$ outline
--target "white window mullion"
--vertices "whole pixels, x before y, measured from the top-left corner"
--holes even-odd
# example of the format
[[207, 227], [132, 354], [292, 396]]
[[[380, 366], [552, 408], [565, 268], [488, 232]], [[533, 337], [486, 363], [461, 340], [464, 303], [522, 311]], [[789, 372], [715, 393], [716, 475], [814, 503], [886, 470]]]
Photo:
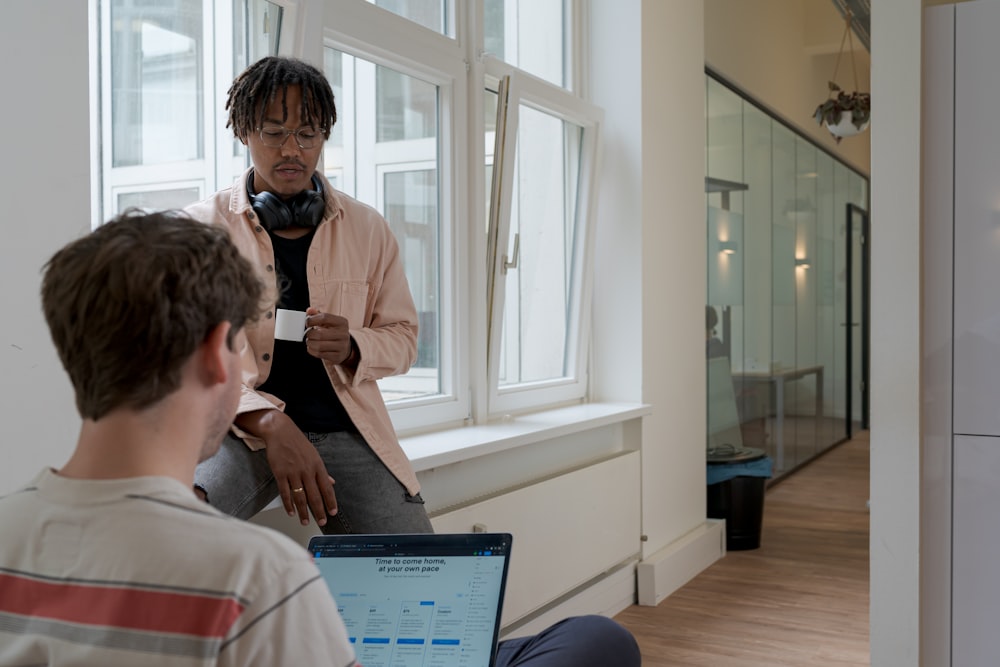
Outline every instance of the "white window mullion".
[[[334, 96], [337, 112], [336, 131], [341, 140], [340, 145], [335, 146], [328, 143], [324, 150], [323, 162], [326, 174], [338, 189], [352, 196], [357, 196], [357, 178], [353, 165], [357, 165], [357, 131], [356, 120], [358, 112], [357, 96], [353, 94], [346, 95], [342, 93]], [[339, 64], [341, 91], [353, 91], [355, 87], [355, 58], [347, 54], [341, 54]], [[345, 165], [352, 165], [348, 169]]]
[[[356, 142], [358, 147], [376, 147], [377, 133], [376, 66], [371, 62], [358, 58], [353, 58], [355, 74], [355, 114], [354, 112]], [[355, 151], [356, 172], [355, 195], [359, 200], [376, 204], [378, 190], [376, 180], [376, 157], [373, 149]]]
[[[229, 49], [223, 53], [232, 53], [232, 29], [225, 31], [226, 36], [216, 36], [216, 18], [225, 18], [215, 16], [215, 2], [205, 1], [202, 10], [203, 32], [201, 41], [203, 56], [200, 64], [203, 78], [202, 91], [202, 138], [201, 147], [202, 159], [205, 166], [202, 172], [206, 175], [206, 189], [210, 192], [216, 190], [220, 180], [218, 171], [220, 163], [216, 137], [223, 134], [218, 128], [225, 127], [225, 119], [220, 126], [215, 93], [216, 83], [217, 47], [221, 46], [215, 41], [220, 38], [229, 40]], [[229, 22], [218, 24], [232, 26], [231, 3], [218, 3], [227, 7], [220, 12], [228, 12]], [[227, 60], [232, 61], [232, 56]]]
[[234, 157], [232, 128], [227, 128], [228, 113], [225, 108], [226, 95], [229, 85], [223, 82], [232, 82], [235, 77], [233, 29], [226, 30], [216, 29], [215, 26], [234, 26], [234, 18], [231, 2], [217, 2], [214, 23], [206, 20], [206, 44], [211, 44], [213, 34], [215, 40], [214, 49], [217, 57], [206, 59], [205, 114], [207, 123], [206, 130], [206, 156], [208, 164], [213, 167], [209, 172], [215, 179], [207, 184], [208, 193], [231, 184], [241, 170], [242, 164], [237, 164]]
[[[113, 157], [113, 149], [111, 143], [113, 133], [110, 94], [101, 95], [101, 132], [104, 139], [101, 143], [100, 157], [102, 178], [101, 182], [102, 195], [101, 200], [102, 218], [107, 219], [114, 210], [112, 194], [109, 180], [112, 173]], [[100, 19], [100, 37], [101, 43], [100, 54], [100, 82], [101, 90], [110, 92], [112, 88], [111, 10], [110, 3], [106, 0], [98, 0]]]

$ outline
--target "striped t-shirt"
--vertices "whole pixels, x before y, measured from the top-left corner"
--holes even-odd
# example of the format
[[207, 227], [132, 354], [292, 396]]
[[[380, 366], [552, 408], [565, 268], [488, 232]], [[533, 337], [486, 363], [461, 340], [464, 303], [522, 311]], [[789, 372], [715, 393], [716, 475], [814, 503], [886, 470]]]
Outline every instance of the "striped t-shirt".
[[197, 500], [190, 489], [168, 477], [147, 477], [102, 481], [66, 479], [46, 469], [27, 487], [0, 500], [0, 665], [150, 665], [174, 667], [312, 665], [355, 666], [353, 649], [329, 591], [307, 551], [279, 533], [226, 516]]

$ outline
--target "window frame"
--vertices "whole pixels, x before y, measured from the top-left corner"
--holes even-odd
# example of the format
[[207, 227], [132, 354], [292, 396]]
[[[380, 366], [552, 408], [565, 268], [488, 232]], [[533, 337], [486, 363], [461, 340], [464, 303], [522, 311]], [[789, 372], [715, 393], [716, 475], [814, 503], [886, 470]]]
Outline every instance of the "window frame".
[[[226, 128], [227, 113], [225, 109], [226, 92], [235, 75], [235, 53], [233, 0], [203, 0], [202, 11], [203, 23], [200, 37], [204, 59], [199, 65], [203, 78], [202, 89], [203, 107], [199, 124], [203, 136], [202, 157], [175, 162], [121, 167], [113, 167], [113, 146], [112, 109], [105, 101], [112, 88], [111, 0], [90, 0], [92, 43], [99, 45], [92, 53], [91, 84], [95, 93], [91, 107], [93, 116], [92, 125], [95, 139], [92, 143], [97, 168], [91, 182], [94, 201], [101, 203], [93, 209], [92, 229], [119, 212], [117, 200], [119, 194], [166, 190], [196, 183], [202, 198], [229, 184], [246, 168], [249, 158], [245, 152], [241, 161], [232, 151], [234, 139], [230, 128]], [[280, 30], [277, 40], [279, 54], [292, 55], [300, 30], [303, 0], [265, 0], [282, 11]], [[232, 26], [231, 30], [221, 30], [219, 26]], [[215, 54], [227, 54], [220, 58]]]
[[[490, 235], [492, 265], [488, 288], [489, 318], [488, 385], [490, 418], [527, 411], [541, 405], [553, 406], [586, 399], [589, 392], [589, 370], [588, 357], [591, 327], [591, 308], [594, 229], [596, 225], [596, 176], [599, 164], [600, 132], [604, 112], [570, 92], [489, 56], [485, 59], [486, 80], [497, 84], [486, 88], [499, 89], [497, 154], [501, 161], [501, 170], [494, 159]], [[576, 218], [567, 320], [566, 373], [565, 377], [521, 383], [505, 387], [499, 386], [501, 337], [506, 299], [505, 263], [515, 252], [511, 229], [514, 188], [514, 159], [517, 154], [519, 111], [522, 104], [580, 127], [582, 131], [575, 213]]]
[[[456, 250], [464, 246], [466, 232], [459, 222], [468, 208], [467, 155], [461, 148], [468, 133], [467, 87], [468, 78], [463, 49], [458, 39], [436, 32], [364, 0], [343, 0], [337, 3], [327, 2], [322, 19], [322, 48], [330, 48], [433, 84], [438, 88], [439, 266], [439, 345], [438, 366], [440, 394], [389, 401], [387, 405], [395, 430], [402, 434], [466, 423], [471, 411], [468, 354], [468, 320], [461, 306], [468, 298], [466, 281], [459, 278], [470, 272], [463, 253]], [[406, 161], [376, 164], [376, 156], [366, 156], [375, 177], [373, 198], [368, 202], [375, 207], [382, 196], [381, 174], [387, 171], [401, 171], [402, 166], [417, 164], [413, 156], [400, 155]], [[456, 3], [456, 21], [464, 20], [462, 3]], [[321, 51], [308, 57], [315, 62], [324, 62]], [[384, 146], [385, 153], [405, 153], [405, 146], [399, 152]]]
[[[602, 111], [584, 100], [586, 60], [581, 36], [586, 34], [587, 10], [585, 0], [564, 0], [563, 87], [537, 77], [483, 51], [484, 0], [442, 0], [453, 34], [443, 34], [375, 5], [372, 0], [269, 0], [282, 10], [276, 53], [324, 65], [326, 47], [434, 84], [438, 92], [437, 176], [438, 180], [438, 293], [440, 394], [387, 401], [391, 420], [401, 436], [499, 420], [512, 413], [544, 410], [588, 400], [593, 250]], [[509, 248], [510, 208], [513, 184], [508, 173], [503, 192], [507, 202], [502, 224], [489, 231], [484, 215], [489, 202], [484, 91], [508, 76], [512, 114], [507, 120], [508, 157], [516, 156], [517, 110], [522, 103], [582, 128], [575, 210], [573, 257], [569, 275], [572, 297], [568, 304], [566, 377], [502, 387], [498, 386], [499, 335], [505, 295], [500, 273], [504, 251], [488, 260], [490, 234], [495, 239], [492, 248]], [[204, 78], [203, 157], [177, 164], [111, 168], [111, 150], [97, 151], [102, 177], [93, 187], [103, 205], [96, 218], [111, 217], [119, 193], [198, 186], [203, 197], [230, 183], [243, 169], [226, 126], [225, 89], [235, 75], [234, 32], [217, 30], [235, 19], [232, 0], [205, 0], [202, 38], [206, 53], [219, 54], [200, 63]], [[95, 19], [95, 85], [110, 91], [110, 10], [105, 0], [91, 0]], [[422, 167], [409, 141], [380, 149], [402, 158], [381, 164], [375, 155], [365, 157], [374, 171], [374, 195], [363, 199], [374, 206], [384, 204], [384, 173]], [[100, 103], [94, 116], [95, 134], [111, 137], [111, 112]], [[344, 151], [358, 153], [356, 126], [344, 126]], [[362, 177], [337, 173], [344, 192], [356, 192]], [[344, 80], [344, 90], [354, 94], [355, 82]], [[507, 11], [521, 0], [504, 0]], [[356, 104], [347, 98], [337, 103]]]

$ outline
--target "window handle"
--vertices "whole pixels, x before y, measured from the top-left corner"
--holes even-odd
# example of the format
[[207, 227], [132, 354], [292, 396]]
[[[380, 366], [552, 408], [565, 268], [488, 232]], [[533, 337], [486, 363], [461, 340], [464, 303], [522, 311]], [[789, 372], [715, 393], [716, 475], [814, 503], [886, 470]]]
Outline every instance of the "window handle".
[[503, 273], [506, 274], [509, 269], [517, 269], [519, 260], [519, 233], [515, 233], [514, 238], [514, 244], [512, 254], [514, 259], [509, 260], [507, 255], [505, 254], [503, 258]]

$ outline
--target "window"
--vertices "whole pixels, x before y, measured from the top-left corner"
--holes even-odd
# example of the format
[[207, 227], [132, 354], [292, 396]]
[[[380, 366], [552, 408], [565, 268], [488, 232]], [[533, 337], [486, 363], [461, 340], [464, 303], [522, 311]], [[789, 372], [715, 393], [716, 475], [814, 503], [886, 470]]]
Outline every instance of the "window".
[[446, 394], [446, 387], [440, 374], [439, 303], [440, 194], [438, 85], [330, 47], [323, 49], [326, 74], [338, 101], [338, 121], [324, 152], [324, 171], [328, 179], [342, 191], [377, 208], [384, 215], [396, 237], [419, 318], [418, 358], [408, 375], [380, 379], [383, 396], [388, 402]]
[[586, 4], [579, 0], [342, 0], [332, 3], [294, 0], [168, 0], [143, 4], [127, 0], [97, 0], [100, 20], [102, 220], [129, 206], [160, 208], [184, 206], [231, 182], [247, 165], [246, 151], [224, 126], [226, 92], [234, 76], [260, 57], [278, 52], [303, 58], [322, 67], [334, 90], [339, 118], [324, 149], [321, 167], [333, 186], [382, 212], [397, 239], [420, 322], [417, 360], [408, 374], [378, 382], [400, 432], [488, 420], [504, 414], [583, 400], [587, 391], [589, 245], [600, 112], [576, 95], [579, 12]]
[[[480, 0], [456, 5], [461, 15], [450, 14], [448, 3], [375, 2], [393, 17], [363, 1], [343, 2], [325, 17], [323, 63], [340, 101], [341, 133], [326, 151], [326, 173], [349, 193], [381, 210], [397, 235], [421, 321], [418, 362], [409, 375], [380, 382], [398, 428], [419, 428], [467, 419], [479, 422], [508, 413], [584, 399], [587, 391], [588, 272], [592, 186], [600, 113], [570, 91], [572, 67], [568, 67], [570, 10], [578, 4], [561, 1]], [[481, 44], [463, 25], [481, 24]], [[454, 39], [442, 28], [449, 17], [458, 28]], [[413, 404], [421, 406], [411, 419], [403, 416]], [[507, 83], [502, 104], [498, 104], [501, 79]], [[415, 28], [414, 23], [434, 29], [433, 35]], [[465, 166], [479, 162], [482, 171]], [[415, 16], [418, 5], [428, 11]]]
[[[100, 0], [98, 7], [100, 22], [101, 119], [103, 146], [101, 177], [102, 207], [98, 220], [108, 219], [130, 205], [149, 209], [178, 208], [199, 200], [228, 182], [246, 167], [244, 147], [217, 121], [222, 117], [225, 94], [235, 74], [257, 58], [277, 51], [283, 9], [267, 0], [236, 0], [232, 2], [205, 0], [165, 0], [139, 3], [126, 0]], [[232, 26], [230, 31], [216, 30], [216, 26]]]
[[400, 16], [404, 17], [424, 27], [450, 37], [454, 36], [455, 32], [452, 19], [454, 15], [453, 0], [369, 0], [378, 6]]
[[568, 60], [565, 53], [567, 45], [565, 35], [569, 17], [566, 3], [561, 0], [484, 0], [484, 50], [490, 56], [557, 86], [568, 86], [570, 76], [566, 66]]
[[522, 410], [539, 403], [582, 398], [586, 391], [587, 376], [585, 359], [589, 290], [586, 284], [591, 201], [599, 111], [571, 95], [500, 65], [492, 69], [505, 72], [496, 92], [488, 91], [489, 105], [499, 105], [497, 151], [492, 161], [490, 244], [495, 261], [489, 286], [490, 318], [490, 411]]

